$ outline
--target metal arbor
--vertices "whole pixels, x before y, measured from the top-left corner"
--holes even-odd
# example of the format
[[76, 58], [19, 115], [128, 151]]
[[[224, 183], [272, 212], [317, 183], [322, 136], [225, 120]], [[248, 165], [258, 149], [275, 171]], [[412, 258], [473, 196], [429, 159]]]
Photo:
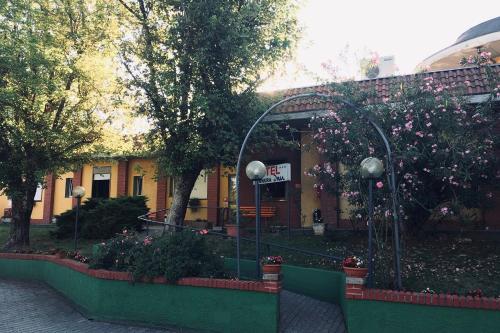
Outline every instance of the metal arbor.
[[[399, 218], [394, 169], [391, 149], [387, 139], [379, 125], [368, 115], [364, 115], [360, 112], [361, 118], [367, 121], [373, 127], [380, 137], [384, 145], [387, 155], [387, 163], [388, 171], [387, 175], [389, 187], [391, 192], [392, 206], [392, 214], [394, 221], [393, 244], [394, 242], [394, 265], [395, 273], [394, 282], [397, 290], [402, 289], [400, 262]], [[284, 99], [274, 104], [263, 113], [255, 122], [250, 129], [245, 137], [240, 150], [237, 163], [236, 174], [236, 200], [237, 240], [237, 274], [240, 278], [240, 197], [239, 192], [241, 163], [244, 151], [250, 136], [258, 124], [277, 107], [292, 100], [303, 98], [317, 97], [329, 100], [334, 100], [333, 96], [317, 93], [306, 93], [292, 96]], [[352, 109], [357, 111], [364, 111], [351, 102], [337, 97], [334, 98]]]

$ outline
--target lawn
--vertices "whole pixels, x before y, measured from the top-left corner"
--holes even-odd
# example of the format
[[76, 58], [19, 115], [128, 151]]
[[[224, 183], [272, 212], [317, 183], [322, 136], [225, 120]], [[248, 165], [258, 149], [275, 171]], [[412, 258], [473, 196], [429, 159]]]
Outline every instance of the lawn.
[[[403, 248], [402, 266], [403, 286], [408, 291], [421, 291], [428, 288], [436, 292], [443, 292], [464, 294], [472, 290], [481, 289], [484, 295], [500, 298], [500, 241], [481, 241], [449, 236], [429, 236], [422, 240], [410, 239], [405, 241]], [[323, 237], [304, 234], [296, 234], [289, 240], [285, 234], [264, 234], [263, 241], [331, 255], [343, 258], [348, 255], [358, 255], [366, 258], [367, 240], [363, 234], [347, 233], [338, 233]], [[341, 270], [341, 261], [333, 262], [329, 260], [271, 246], [262, 245], [262, 255], [282, 255], [286, 264], [337, 270]], [[45, 251], [56, 248], [66, 250], [73, 250], [73, 239], [59, 240], [51, 237], [50, 231], [54, 230], [54, 226], [32, 226], [30, 236], [33, 250]], [[377, 253], [375, 287], [391, 288], [392, 251], [389, 247], [384, 253]], [[219, 236], [209, 235], [207, 239], [215, 249], [214, 254], [235, 258], [235, 241], [231, 239], [223, 239]], [[241, 250], [242, 258], [255, 259], [255, 244], [251, 242], [242, 242]], [[79, 247], [82, 254], [87, 256], [91, 254], [92, 245], [100, 240], [79, 240]], [[7, 239], [9, 228], [5, 225], [0, 225], [0, 244], [4, 244]]]
[[[61, 240], [51, 236], [51, 231], [55, 231], [56, 227], [51, 225], [47, 226], [43, 225], [39, 226], [33, 224], [30, 228], [30, 240], [31, 246], [34, 251], [49, 251], [54, 249], [58, 249], [66, 251], [74, 251], [74, 243], [73, 239], [65, 239]], [[98, 240], [91, 240], [79, 239], [78, 244], [78, 249], [82, 255], [89, 256], [92, 252], [92, 245], [99, 242]], [[7, 242], [9, 231], [9, 226], [4, 224], [0, 224], [0, 247]]]
[[[484, 295], [500, 298], [500, 242], [490, 241], [474, 241], [469, 238], [442, 236], [428, 236], [425, 240], [410, 239], [405, 241], [401, 265], [403, 286], [408, 291], [421, 291], [428, 288], [436, 292], [443, 292], [463, 294], [476, 289], [481, 289]], [[268, 234], [263, 237], [265, 241], [305, 249], [335, 256], [344, 257], [348, 255], [356, 255], [366, 258], [367, 248], [366, 236], [361, 234], [346, 233], [321, 237], [310, 235], [294, 235], [290, 241], [285, 235]], [[274, 247], [270, 247], [269, 254], [283, 256], [285, 263], [296, 265], [341, 270], [341, 263]], [[383, 253], [378, 253], [376, 257], [376, 264], [375, 287], [384, 288], [392, 288], [392, 251], [390, 247]], [[212, 236], [210, 240], [216, 248], [218, 254], [234, 257], [235, 249], [234, 241], [230, 240], [221, 241]], [[243, 258], [255, 259], [255, 245], [243, 241], [241, 254]], [[263, 254], [268, 254], [267, 246], [263, 246]]]

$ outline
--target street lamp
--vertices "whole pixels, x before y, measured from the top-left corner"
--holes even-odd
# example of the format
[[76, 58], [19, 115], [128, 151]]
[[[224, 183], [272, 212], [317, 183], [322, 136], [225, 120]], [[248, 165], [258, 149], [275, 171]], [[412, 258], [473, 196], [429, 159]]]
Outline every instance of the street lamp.
[[[246, 174], [248, 178], [252, 181], [255, 187], [255, 194], [256, 216], [256, 275], [258, 279], [260, 276], [260, 214], [260, 186], [259, 181], [266, 176], [267, 172], [266, 166], [260, 161], [252, 161], [247, 165], [246, 170]], [[238, 236], [239, 234], [239, 225], [238, 227]]]
[[368, 179], [368, 209], [369, 211], [368, 228], [368, 286], [370, 289], [373, 285], [373, 274], [374, 273], [373, 260], [373, 195], [372, 191], [373, 187], [373, 180], [380, 177], [384, 171], [384, 167], [382, 161], [373, 157], [369, 157], [364, 159], [361, 163], [361, 175], [363, 179]]
[[77, 249], [78, 231], [78, 226], [79, 210], [81, 202], [82, 197], [85, 195], [85, 188], [81, 186], [77, 186], [75, 187], [74, 187], [72, 192], [72, 196], [77, 199], [76, 214], [75, 223], [74, 244], [74, 250], [76, 253]]

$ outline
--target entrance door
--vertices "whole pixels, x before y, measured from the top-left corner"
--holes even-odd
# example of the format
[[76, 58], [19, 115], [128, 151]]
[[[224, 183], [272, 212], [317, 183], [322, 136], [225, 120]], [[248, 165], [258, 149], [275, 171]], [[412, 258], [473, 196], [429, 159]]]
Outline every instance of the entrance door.
[[110, 193], [111, 167], [94, 167], [93, 170], [92, 194], [92, 198], [110, 198]]

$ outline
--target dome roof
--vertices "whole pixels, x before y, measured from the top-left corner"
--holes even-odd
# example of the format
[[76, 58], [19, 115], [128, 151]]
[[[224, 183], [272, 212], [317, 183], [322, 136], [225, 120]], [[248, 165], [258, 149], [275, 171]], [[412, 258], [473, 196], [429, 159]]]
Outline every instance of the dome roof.
[[500, 62], [500, 17], [496, 17], [475, 26], [462, 33], [452, 45], [435, 53], [424, 60], [417, 66], [417, 70], [446, 70], [460, 67], [459, 63], [461, 59], [477, 54], [478, 50], [490, 52], [493, 62]]
[[494, 18], [479, 24], [469, 29], [463, 33], [458, 37], [456, 41], [453, 45], [454, 45], [482, 36], [492, 33], [500, 31], [500, 16], [495, 18]]

